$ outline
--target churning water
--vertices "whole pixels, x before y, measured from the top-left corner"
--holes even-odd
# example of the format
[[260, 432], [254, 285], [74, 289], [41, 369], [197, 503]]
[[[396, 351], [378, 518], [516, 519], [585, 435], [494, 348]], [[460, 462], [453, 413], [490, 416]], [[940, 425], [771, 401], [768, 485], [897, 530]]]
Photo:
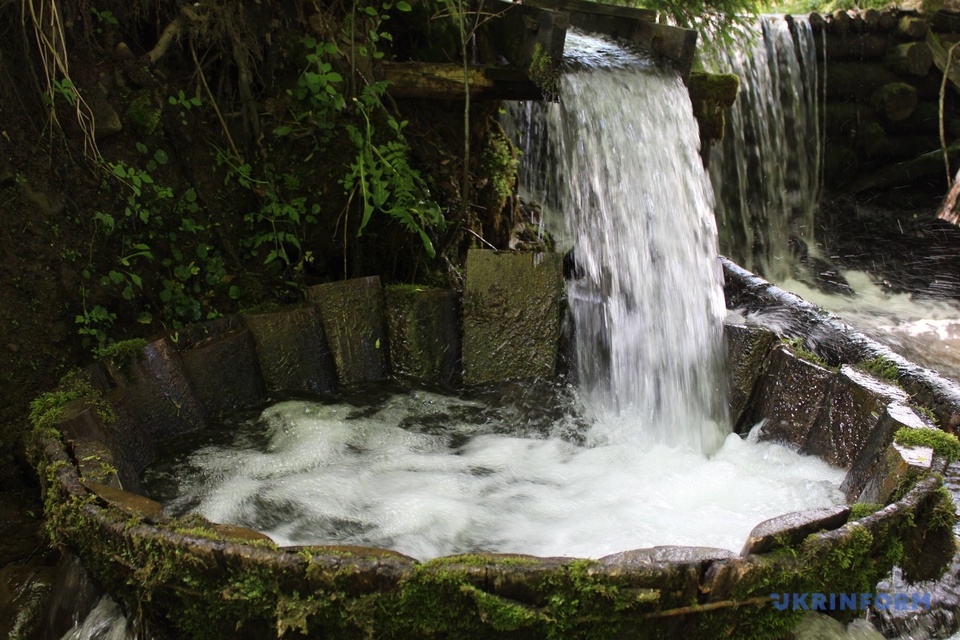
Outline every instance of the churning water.
[[579, 385], [577, 389], [510, 387], [484, 397], [459, 397], [420, 390], [389, 390], [339, 403], [287, 401], [224, 429], [225, 438], [171, 457], [147, 474], [147, 489], [175, 514], [198, 512], [212, 520], [244, 525], [267, 533], [280, 544], [364, 544], [391, 548], [418, 558], [477, 551], [596, 557], [628, 549], [675, 544], [741, 549], [750, 530], [761, 521], [782, 513], [842, 503], [837, 487], [844, 472], [779, 446], [727, 434], [721, 381], [723, 300], [712, 211], [712, 192], [698, 153], [698, 132], [687, 93], [678, 76], [600, 41], [576, 36], [580, 54], [563, 76], [560, 103], [528, 109], [515, 125], [528, 135], [527, 162], [539, 159], [526, 190], [544, 194], [546, 206], [562, 216], [578, 264], [568, 290], [575, 327]]
[[609, 442], [601, 433], [610, 429], [635, 428], [637, 424], [584, 423], [566, 398], [548, 410], [549, 390], [514, 390], [514, 395], [461, 398], [417, 389], [350, 398], [345, 402], [285, 401], [272, 406], [259, 415], [230, 423], [198, 449], [196, 442], [149, 471], [145, 481], [148, 493], [162, 500], [172, 516], [196, 511], [213, 521], [235, 523], [265, 532], [279, 544], [359, 544], [391, 548], [420, 559], [473, 551], [599, 557], [622, 550], [672, 544], [721, 547], [739, 552], [752, 528], [762, 520], [792, 511], [838, 504], [843, 471], [783, 448], [730, 434], [717, 454], [709, 458], [688, 449], [658, 445], [639, 449], [630, 442]]

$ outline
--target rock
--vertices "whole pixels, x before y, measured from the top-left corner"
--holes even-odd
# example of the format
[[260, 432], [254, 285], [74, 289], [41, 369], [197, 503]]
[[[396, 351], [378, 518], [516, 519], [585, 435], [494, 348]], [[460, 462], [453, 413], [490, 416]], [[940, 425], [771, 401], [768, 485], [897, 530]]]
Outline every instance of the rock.
[[216, 416], [235, 409], [256, 407], [264, 402], [266, 390], [258, 369], [255, 345], [249, 331], [241, 328], [211, 337], [180, 353], [181, 359], [188, 378], [197, 397], [208, 415]]
[[833, 380], [836, 374], [825, 367], [803, 359], [791, 353], [783, 346], [777, 346], [769, 355], [766, 362], [766, 370], [758, 384], [757, 396], [759, 401], [745, 411], [741, 425], [748, 428], [761, 420], [765, 421], [759, 436], [761, 440], [776, 442], [792, 446], [797, 449], [804, 445], [816, 424]]
[[136, 415], [144, 431], [152, 438], [161, 438], [193, 431], [206, 425], [206, 417], [202, 406], [194, 395], [189, 383], [179, 355], [170, 338], [164, 337], [151, 342], [137, 351], [121, 354], [103, 362], [114, 384], [125, 389], [124, 400]]
[[862, 451], [868, 438], [877, 425], [879, 416], [888, 404], [895, 401], [906, 401], [906, 394], [898, 388], [851, 367], [845, 365], [835, 379], [821, 415], [801, 449], [802, 453], [818, 456], [830, 464], [841, 467], [849, 467]]
[[[728, 374], [730, 393], [730, 417], [732, 425], [739, 427], [741, 418], [753, 393], [754, 387], [763, 373], [763, 363], [777, 336], [773, 332], [763, 327], [725, 323], [724, 332], [727, 350]], [[747, 430], [753, 425], [745, 425]]]
[[790, 513], [767, 520], [757, 525], [750, 533], [741, 554], [743, 556], [768, 552], [775, 548], [793, 546], [800, 543], [809, 535], [819, 531], [837, 529], [847, 522], [851, 507], [844, 505], [840, 506]]
[[136, 56], [125, 42], [119, 42], [116, 46], [113, 52], [113, 60], [116, 62], [122, 62], [134, 60]]
[[560, 304], [565, 292], [562, 276], [562, 257], [560, 253], [500, 252], [473, 249], [468, 253], [464, 296], [463, 349], [464, 383], [481, 384], [513, 379], [520, 380], [549, 379], [555, 374], [560, 334]]
[[306, 291], [306, 298], [317, 305], [324, 331], [335, 362], [339, 383], [345, 387], [386, 378], [387, 335], [384, 329], [383, 314], [383, 294], [379, 278], [375, 276], [316, 285]]
[[460, 376], [459, 366], [460, 360], [459, 302], [457, 292], [406, 286], [386, 287], [385, 294], [385, 309], [391, 366], [394, 373], [409, 376], [423, 382], [446, 384], [455, 384]]
[[320, 312], [314, 304], [291, 307], [278, 311], [245, 315], [243, 321], [253, 337], [260, 367], [267, 389], [273, 391], [303, 391], [319, 395], [332, 392], [336, 387], [337, 374], [320, 318]]
[[925, 424], [913, 410], [901, 402], [891, 402], [883, 410], [876, 426], [866, 439], [860, 452], [852, 464], [840, 488], [845, 493], [848, 503], [859, 502], [887, 504], [892, 496], [900, 480], [908, 471], [910, 463], [902, 453], [902, 447], [898, 448], [892, 444], [895, 433], [901, 428], [925, 428]]
[[0, 569], [0, 636], [7, 638], [38, 638], [43, 637], [45, 618], [51, 595], [55, 570], [51, 567], [28, 565], [10, 564]]

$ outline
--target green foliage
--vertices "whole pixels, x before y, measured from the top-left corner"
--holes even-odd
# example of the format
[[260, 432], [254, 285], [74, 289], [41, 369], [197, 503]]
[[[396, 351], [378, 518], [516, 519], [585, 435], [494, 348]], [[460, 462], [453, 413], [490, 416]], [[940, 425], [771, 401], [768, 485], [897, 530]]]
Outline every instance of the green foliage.
[[739, 42], [745, 39], [744, 27], [750, 26], [765, 7], [763, 0], [619, 0], [616, 4], [652, 9], [658, 11], [665, 20], [680, 27], [698, 30], [701, 36], [702, 46], [711, 47], [719, 44]]
[[169, 104], [179, 107], [179, 116], [181, 124], [187, 126], [187, 112], [194, 108], [200, 107], [202, 103], [201, 98], [194, 96], [188, 98], [182, 89], [174, 96], [169, 96], [168, 100]]
[[439, 206], [428, 197], [429, 191], [423, 178], [408, 162], [409, 148], [402, 133], [407, 121], [399, 122], [391, 116], [387, 115], [387, 124], [394, 134], [391, 139], [380, 143], [375, 142], [370, 112], [381, 107], [380, 98], [385, 88], [382, 82], [364, 87], [361, 99], [354, 103], [363, 120], [362, 127], [346, 124], [350, 138], [357, 147], [357, 154], [347, 174], [341, 182], [348, 194], [360, 193], [363, 212], [357, 235], [361, 235], [374, 212], [381, 212], [398, 221], [404, 228], [419, 235], [425, 251], [432, 258], [436, 253], [426, 228], [442, 226], [443, 218]]
[[935, 453], [946, 458], [951, 462], [960, 460], [960, 441], [955, 435], [947, 433], [939, 429], [901, 428], [895, 433], [895, 442], [906, 446], [929, 447], [933, 449]]

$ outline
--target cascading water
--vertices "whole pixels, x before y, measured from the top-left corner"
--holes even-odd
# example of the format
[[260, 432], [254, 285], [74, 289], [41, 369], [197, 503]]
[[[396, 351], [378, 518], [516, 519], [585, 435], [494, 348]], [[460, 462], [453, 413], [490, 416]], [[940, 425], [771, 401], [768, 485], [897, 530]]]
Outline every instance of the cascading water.
[[756, 34], [745, 35], [745, 39], [755, 38], [752, 46], [735, 45], [718, 51], [713, 71], [733, 73], [741, 78], [741, 87], [737, 101], [728, 113], [724, 140], [712, 149], [709, 163], [712, 182], [717, 195], [716, 213], [719, 230], [721, 252], [746, 268], [774, 281], [793, 276], [798, 263], [797, 252], [813, 251], [814, 217], [819, 198], [821, 142], [816, 54], [813, 33], [808, 19], [800, 17], [766, 16], [761, 19]]
[[712, 190], [700, 162], [698, 130], [686, 89], [677, 74], [659, 70], [650, 63], [600, 40], [568, 33], [567, 53], [573, 55], [573, 66], [563, 75], [559, 103], [514, 113], [522, 122], [514, 126], [527, 133], [525, 143], [526, 192], [545, 202], [547, 219], [565, 218], [563, 231], [572, 243], [578, 274], [567, 286], [574, 323], [579, 382], [590, 405], [603, 414], [622, 415], [631, 426], [613, 437], [640, 437], [660, 443], [689, 446], [709, 453], [723, 441], [723, 393], [721, 387], [723, 297], [718, 269]]
[[569, 284], [580, 372], [581, 404], [552, 388], [518, 386], [456, 397], [415, 389], [381, 389], [370, 395], [314, 402], [283, 402], [197, 437], [206, 441], [178, 454], [174, 449], [144, 475], [144, 488], [174, 516], [197, 511], [213, 521], [234, 523], [262, 531], [281, 544], [360, 544], [391, 548], [418, 558], [477, 551], [596, 557], [623, 550], [673, 544], [724, 547], [738, 552], [755, 523], [783, 513], [838, 504], [843, 471], [776, 445], [725, 433], [721, 382], [723, 303], [710, 189], [698, 152], [698, 134], [687, 93], [678, 77], [601, 41], [581, 37], [579, 62], [563, 76], [563, 101], [525, 112], [532, 117], [517, 126], [528, 135], [527, 162], [537, 159], [540, 171], [529, 184], [549, 197], [547, 208], [566, 217], [580, 276]]

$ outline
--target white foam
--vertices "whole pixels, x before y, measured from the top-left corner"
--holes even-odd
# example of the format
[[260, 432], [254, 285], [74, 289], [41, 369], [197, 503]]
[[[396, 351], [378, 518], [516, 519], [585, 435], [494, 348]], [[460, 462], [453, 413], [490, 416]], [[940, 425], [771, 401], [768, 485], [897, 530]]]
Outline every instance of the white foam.
[[623, 426], [600, 423], [589, 429], [583, 446], [557, 438], [506, 435], [510, 424], [471, 421], [449, 424], [438, 433], [417, 432], [422, 417], [451, 415], [471, 403], [419, 392], [392, 398], [381, 410], [360, 420], [348, 419], [352, 408], [297, 401], [274, 405], [263, 413], [263, 425], [271, 434], [267, 447], [202, 448], [171, 472], [181, 477], [180, 496], [168, 507], [175, 513], [190, 505], [210, 520], [240, 524], [263, 531], [280, 544], [360, 544], [392, 548], [421, 559], [462, 552], [479, 551], [596, 557], [629, 549], [671, 544], [720, 547], [739, 552], [750, 530], [761, 521], [791, 511], [822, 507], [843, 502], [837, 488], [845, 472], [779, 446], [731, 435], [712, 458], [688, 449], [609, 439], [606, 434]]

